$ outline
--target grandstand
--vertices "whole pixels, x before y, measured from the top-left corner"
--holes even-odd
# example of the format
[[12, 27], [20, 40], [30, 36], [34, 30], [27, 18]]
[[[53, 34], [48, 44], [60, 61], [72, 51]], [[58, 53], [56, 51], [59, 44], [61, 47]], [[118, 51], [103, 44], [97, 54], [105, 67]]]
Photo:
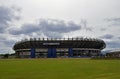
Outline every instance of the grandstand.
[[102, 52], [100, 51], [106, 47], [106, 45], [104, 41], [100, 39], [90, 38], [84, 38], [80, 37], [82, 38], [32, 38], [23, 40], [15, 43], [15, 46], [14, 44], [13, 48], [15, 51], [15, 53], [16, 57], [21, 58], [55, 58], [64, 57], [62, 58], [67, 57], [85, 57], [100, 56], [98, 55]]

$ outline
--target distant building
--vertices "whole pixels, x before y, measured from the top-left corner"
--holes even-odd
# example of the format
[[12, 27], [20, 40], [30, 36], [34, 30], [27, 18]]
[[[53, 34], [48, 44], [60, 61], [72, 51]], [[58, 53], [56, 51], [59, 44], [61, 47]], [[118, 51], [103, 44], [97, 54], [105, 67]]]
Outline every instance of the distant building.
[[91, 38], [59, 38], [61, 39], [57, 38], [41, 38], [35, 39], [37, 38], [30, 38], [32, 39], [28, 40], [27, 39], [16, 43], [13, 47], [13, 48], [15, 51], [15, 55], [20, 58], [49, 58], [66, 57], [88, 57], [97, 56], [102, 52], [100, 51], [106, 47], [106, 46], [105, 42], [103, 40]]
[[120, 50], [114, 50], [112, 51], [111, 51], [107, 53], [106, 54], [107, 57], [120, 57]]

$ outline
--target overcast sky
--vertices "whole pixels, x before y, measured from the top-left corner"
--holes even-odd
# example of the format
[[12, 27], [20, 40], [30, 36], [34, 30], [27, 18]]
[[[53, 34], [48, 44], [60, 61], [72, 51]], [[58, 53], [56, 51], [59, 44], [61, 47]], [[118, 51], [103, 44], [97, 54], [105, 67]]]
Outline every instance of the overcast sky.
[[1, 44], [0, 51], [2, 53], [9, 53], [13, 52], [12, 47], [15, 43], [16, 42], [26, 38], [32, 38], [37, 37], [35, 38], [48, 37], [52, 38], [56, 37], [60, 38], [65, 37], [87, 37], [103, 39], [106, 42], [107, 46], [105, 50], [116, 48], [114, 49], [120, 48], [120, 0], [0, 0], [0, 46]]

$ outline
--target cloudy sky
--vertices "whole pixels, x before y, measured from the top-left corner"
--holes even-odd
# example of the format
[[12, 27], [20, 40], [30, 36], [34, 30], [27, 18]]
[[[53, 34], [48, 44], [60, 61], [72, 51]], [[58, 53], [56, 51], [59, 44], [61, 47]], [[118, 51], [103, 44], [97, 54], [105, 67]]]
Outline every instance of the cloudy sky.
[[37, 37], [35, 38], [47, 37], [51, 38], [59, 37], [57, 38], [70, 37], [87, 37], [103, 39], [106, 42], [107, 46], [105, 50], [111, 49], [115, 49], [120, 48], [120, 0], [0, 0], [0, 53], [9, 53], [14, 52], [11, 47], [15, 44], [14, 43], [23, 39], [28, 38], [26, 39]]

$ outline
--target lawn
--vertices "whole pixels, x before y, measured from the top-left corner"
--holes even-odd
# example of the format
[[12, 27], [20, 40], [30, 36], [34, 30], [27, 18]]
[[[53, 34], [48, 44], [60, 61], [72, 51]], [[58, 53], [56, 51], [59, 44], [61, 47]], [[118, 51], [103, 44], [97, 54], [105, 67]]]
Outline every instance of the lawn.
[[66, 58], [62, 59], [58, 58], [60, 59], [1, 59], [0, 62], [0, 79], [120, 79], [120, 60], [95, 60], [87, 59], [79, 58], [81, 59], [75, 58]]

